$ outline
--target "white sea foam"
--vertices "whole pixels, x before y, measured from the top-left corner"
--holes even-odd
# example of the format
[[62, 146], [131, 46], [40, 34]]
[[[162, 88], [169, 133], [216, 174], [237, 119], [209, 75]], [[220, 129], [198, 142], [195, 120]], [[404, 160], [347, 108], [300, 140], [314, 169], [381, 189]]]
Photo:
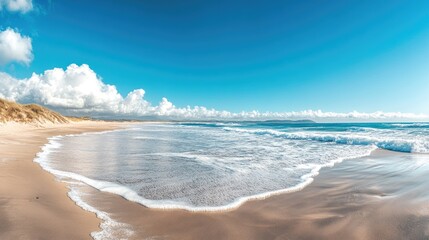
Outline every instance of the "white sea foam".
[[411, 136], [400, 136], [402, 137], [376, 135], [376, 134], [369, 135], [344, 133], [308, 132], [310, 131], [302, 132], [284, 132], [271, 129], [246, 129], [225, 127], [225, 131], [233, 131], [245, 133], [261, 134], [265, 134], [292, 140], [307, 140], [325, 142], [331, 142], [339, 144], [356, 145], [374, 145], [380, 148], [393, 151], [404, 152], [425, 153], [429, 153], [429, 140], [427, 137], [422, 139], [416, 139], [416, 136], [412, 137], [415, 139], [405, 139], [407, 138], [411, 138]]
[[[50, 138], [48, 143], [42, 147], [42, 151], [38, 153], [34, 161], [40, 164], [43, 169], [53, 174], [63, 181], [69, 184], [69, 190], [68, 195], [78, 206], [87, 211], [95, 213], [98, 218], [102, 220], [100, 227], [102, 231], [96, 232], [92, 232], [91, 235], [95, 240], [103, 240], [128, 239], [133, 233], [131, 226], [126, 224], [117, 222], [110, 218], [108, 214], [95, 208], [82, 200], [80, 192], [76, 191], [73, 187], [75, 185], [80, 185], [82, 182], [92, 186], [86, 182], [91, 182], [91, 180], [85, 181], [82, 180], [84, 177], [77, 174], [56, 170], [50, 167], [47, 161], [48, 155], [58, 150], [63, 145], [58, 141], [65, 136], [56, 136]], [[78, 183], [69, 181], [66, 179], [73, 179], [79, 181]], [[79, 136], [70, 134], [66, 136]], [[95, 135], [100, 133], [91, 133]]]
[[[188, 125], [192, 126], [196, 125], [200, 125], [205, 126], [203, 125], [210, 126], [215, 126], [222, 127], [227, 126], [231, 127], [236, 126], [241, 126], [241, 124], [237, 122], [184, 122], [180, 123], [185, 125], [180, 125], [180, 126], [184, 126], [186, 127]], [[178, 126], [176, 125], [171, 125], [176, 127]]]
[[[126, 186], [112, 182], [92, 179], [76, 173], [58, 170], [51, 168], [48, 163], [47, 159], [48, 155], [58, 150], [63, 145], [59, 142], [63, 137], [59, 136], [50, 138], [49, 143], [44, 146], [34, 161], [38, 162], [43, 168], [61, 179], [72, 179], [84, 183], [101, 191], [119, 195], [130, 201], [138, 203], [150, 208], [163, 209], [182, 209], [190, 211], [201, 212], [226, 211], [234, 209], [238, 207], [249, 200], [262, 199], [269, 197], [273, 195], [297, 191], [302, 189], [313, 181], [313, 177], [317, 175], [322, 167], [331, 167], [335, 164], [347, 159], [357, 158], [369, 155], [375, 148], [371, 148], [364, 152], [357, 155], [353, 155], [343, 158], [333, 159], [327, 163], [323, 164], [306, 164], [305, 167], [312, 169], [306, 174], [301, 176], [301, 182], [295, 185], [285, 188], [241, 197], [237, 198], [233, 201], [223, 205], [213, 206], [195, 206], [191, 205], [187, 202], [166, 199], [160, 200], [153, 200], [142, 197], [137, 192]], [[118, 229], [122, 229], [122, 234], [132, 234], [131, 230], [124, 224], [116, 222], [109, 217], [107, 213], [100, 211], [84, 202], [80, 197], [78, 191], [71, 189], [69, 195], [76, 203], [84, 209], [96, 213], [99, 218], [103, 220], [102, 231], [91, 235], [96, 239], [115, 239], [114, 235], [118, 233]], [[203, 162], [213, 162], [209, 164], [216, 164], [213, 158], [200, 156], [187, 153], [165, 153], [161, 156], [169, 156], [182, 157], [196, 159]]]
[[392, 126], [397, 127], [406, 127], [404, 128], [409, 127], [429, 127], [429, 123], [391, 123], [393, 124], [389, 124]]
[[[99, 181], [82, 176], [78, 174], [49, 169], [49, 171], [57, 176], [62, 177], [71, 178], [82, 182], [101, 191], [119, 195], [130, 201], [138, 203], [150, 208], [161, 209], [181, 209], [196, 212], [209, 212], [228, 211], [237, 208], [247, 201], [251, 200], [264, 199], [274, 195], [293, 192], [301, 190], [312, 182], [314, 177], [318, 175], [321, 168], [326, 167], [331, 167], [335, 164], [341, 162], [346, 159], [337, 159], [327, 164], [314, 166], [310, 173], [302, 176], [303, 182], [295, 186], [283, 189], [276, 190], [248, 196], [241, 197], [230, 203], [222, 206], [211, 206], [195, 207], [183, 202], [179, 202], [171, 200], [152, 200], [143, 198], [131, 189], [125, 186], [110, 182], [103, 181]], [[110, 228], [125, 225], [112, 221], [106, 213], [99, 211], [85, 203], [75, 196], [76, 192], [70, 192], [73, 195], [72, 199], [76, 201], [79, 206], [86, 210], [97, 213], [97, 216], [105, 222], [102, 226], [103, 231], [92, 235], [104, 237], [95, 239], [112, 239], [105, 236], [110, 236], [112, 231]], [[370, 155], [370, 151], [366, 154], [352, 157], [354, 158], [358, 158]]]
[[131, 226], [126, 224], [117, 222], [111, 219], [107, 213], [99, 210], [88, 204], [82, 200], [81, 195], [82, 194], [70, 187], [70, 192], [69, 190], [68, 196], [79, 206], [83, 209], [87, 211], [95, 213], [98, 218], [102, 220], [100, 227], [101, 227], [102, 231], [96, 232], [92, 232], [91, 235], [95, 240], [123, 240], [127, 239], [133, 235], [133, 231], [131, 230]]
[[217, 127], [218, 126], [231, 126], [229, 127], [234, 126], [240, 126], [242, 125], [238, 123], [226, 122], [218, 122], [220, 123], [215, 123]]

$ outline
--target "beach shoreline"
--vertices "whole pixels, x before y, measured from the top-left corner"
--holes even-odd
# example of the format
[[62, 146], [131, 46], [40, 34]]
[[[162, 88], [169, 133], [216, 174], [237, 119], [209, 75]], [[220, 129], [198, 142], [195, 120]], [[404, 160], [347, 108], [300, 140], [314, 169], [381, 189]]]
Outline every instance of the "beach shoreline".
[[42, 169], [40, 165], [33, 161], [44, 145], [48, 142], [48, 138], [55, 136], [118, 129], [130, 124], [125, 122], [80, 121], [62, 124], [46, 124], [42, 125], [14, 123], [5, 123], [0, 126], [0, 214], [0, 239], [92, 239], [90, 233], [100, 231], [100, 219], [93, 213], [84, 210], [69, 198], [69, 190], [66, 183], [57, 180], [55, 176]]
[[426, 155], [393, 152], [377, 149], [371, 156], [353, 160], [347, 160], [332, 167], [323, 168], [312, 183], [300, 191], [272, 196], [263, 200], [250, 200], [235, 210], [224, 212], [192, 212], [184, 210], [169, 210], [151, 209], [134, 202], [128, 201], [120, 196], [88, 188], [91, 198], [85, 200], [112, 215], [116, 220], [133, 226], [134, 235], [128, 239], [162, 238], [171, 239], [393, 239], [429, 239], [429, 194], [425, 191], [429, 186], [424, 180], [429, 170], [428, 166], [420, 165], [415, 172], [409, 171], [413, 167], [415, 161], [425, 161]]
[[[369, 156], [357, 159], [346, 160], [331, 167], [322, 168], [311, 184], [299, 191], [275, 195], [259, 200], [249, 200], [234, 210], [215, 212], [192, 212], [184, 210], [169, 210], [151, 209], [134, 202], [129, 201], [118, 195], [99, 191], [89, 186], [82, 186], [87, 195], [84, 201], [98, 210], [109, 214], [118, 222], [131, 227], [134, 233], [129, 239], [138, 239], [163, 237], [171, 239], [331, 239], [338, 237], [345, 239], [399, 239], [427, 239], [429, 235], [429, 195], [423, 190], [428, 189], [429, 184], [424, 183], [424, 173], [429, 173], [429, 167], [423, 165], [418, 168], [420, 172], [415, 172], [413, 161], [420, 157], [424, 161], [427, 157], [423, 154], [400, 153], [383, 150], [376, 150]], [[44, 170], [33, 160], [53, 136], [120, 129], [131, 123], [111, 122], [83, 122], [61, 125], [54, 125], [42, 128], [27, 125], [13, 124], [0, 129], [1, 138], [0, 147], [2, 154], [0, 164], [0, 190], [1, 196], [0, 211], [4, 217], [0, 220], [0, 239], [91, 239], [90, 233], [100, 231], [101, 220], [92, 212], [85, 211], [70, 199], [67, 183], [58, 181], [55, 176]], [[414, 179], [414, 184], [406, 185]]]

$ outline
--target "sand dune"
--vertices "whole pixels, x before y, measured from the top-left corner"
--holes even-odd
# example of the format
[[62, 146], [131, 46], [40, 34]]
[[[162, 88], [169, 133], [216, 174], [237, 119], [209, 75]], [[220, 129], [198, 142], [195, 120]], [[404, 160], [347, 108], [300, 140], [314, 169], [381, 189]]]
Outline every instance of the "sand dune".
[[56, 112], [43, 107], [36, 104], [21, 104], [1, 99], [0, 98], [0, 122], [8, 122], [31, 123], [41, 124], [48, 123], [69, 123], [71, 119], [63, 116]]
[[66, 185], [56, 180], [54, 176], [43, 170], [37, 163], [33, 162], [35, 156], [46, 142], [49, 137], [57, 135], [74, 134], [85, 132], [109, 130], [123, 127], [129, 123], [94, 121], [82, 118], [65, 117], [58, 113], [41, 106], [34, 104], [24, 105], [0, 99], [0, 215], [0, 239], [92, 239], [90, 233], [99, 230], [100, 221], [93, 213], [85, 211], [75, 204], [67, 195], [68, 189]]

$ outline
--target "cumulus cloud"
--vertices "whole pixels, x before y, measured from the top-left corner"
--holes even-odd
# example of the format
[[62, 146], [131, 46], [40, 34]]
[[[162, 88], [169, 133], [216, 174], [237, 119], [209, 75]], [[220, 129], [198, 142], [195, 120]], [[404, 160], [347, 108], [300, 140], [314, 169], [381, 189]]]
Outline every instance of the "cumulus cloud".
[[18, 62], [28, 64], [32, 61], [33, 57], [32, 50], [32, 42], [31, 37], [23, 36], [18, 32], [8, 27], [5, 31], [0, 31], [0, 66], [12, 62]]
[[310, 110], [294, 112], [261, 112], [255, 111], [234, 113], [226, 111], [221, 111], [198, 106], [181, 108], [177, 107], [166, 98], [162, 98], [158, 105], [153, 105], [144, 99], [145, 93], [144, 89], [137, 89], [129, 93], [124, 97], [119, 93], [114, 85], [105, 84], [99, 76], [86, 64], [81, 65], [71, 64], [66, 69], [58, 68], [48, 70], [41, 74], [33, 73], [31, 77], [24, 79], [17, 79], [5, 73], [0, 73], [0, 97], [19, 102], [26, 103], [35, 102], [55, 109], [63, 113], [74, 115], [86, 115], [125, 118], [134, 118], [145, 117], [173, 119], [206, 120], [210, 119], [225, 120], [255, 120], [278, 119], [310, 119], [322, 121], [331, 120], [341, 120], [345, 121], [362, 120], [374, 121], [381, 120], [402, 120], [407, 119], [411, 120], [428, 119], [426, 115], [396, 112], [390, 113], [381, 112], [367, 113], [354, 112], [344, 113], [327, 112]]
[[13, 12], [17, 12], [26, 13], [32, 10], [33, 8], [32, 0], [0, 0], [0, 10], [4, 10], [3, 9]]

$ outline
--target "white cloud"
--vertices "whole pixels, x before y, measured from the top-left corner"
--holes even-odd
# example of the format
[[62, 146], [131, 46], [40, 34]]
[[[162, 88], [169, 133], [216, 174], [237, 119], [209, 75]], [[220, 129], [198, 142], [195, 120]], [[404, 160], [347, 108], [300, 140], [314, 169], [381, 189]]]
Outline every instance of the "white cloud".
[[113, 117], [157, 117], [169, 119], [185, 119], [200, 120], [212, 119], [235, 120], [294, 119], [312, 119], [318, 121], [379, 121], [402, 120], [426, 120], [428, 116], [420, 114], [393, 112], [389, 113], [381, 112], [366, 113], [354, 112], [346, 113], [324, 112], [320, 110], [310, 110], [294, 112], [261, 112], [255, 111], [235, 113], [204, 108], [199, 106], [179, 108], [163, 97], [159, 104], [154, 106], [144, 99], [145, 91], [141, 89], [137, 89], [131, 92], [125, 97], [121, 96], [114, 85], [105, 84], [102, 80], [88, 65], [84, 64], [80, 66], [71, 63], [66, 69], [56, 68], [48, 70], [41, 74], [33, 74], [30, 78], [18, 80], [5, 73], [0, 73], [0, 97], [24, 103], [35, 102], [55, 109], [63, 113], [75, 115], [85, 115]]
[[8, 27], [5, 31], [0, 31], [0, 65], [6, 64], [10, 62], [18, 62], [28, 64], [32, 61], [33, 57], [32, 50], [32, 42], [31, 37], [23, 36], [18, 32]]
[[32, 0], [0, 0], [0, 10], [6, 9], [7, 10], [13, 12], [17, 12], [26, 13], [32, 10], [33, 8]]

